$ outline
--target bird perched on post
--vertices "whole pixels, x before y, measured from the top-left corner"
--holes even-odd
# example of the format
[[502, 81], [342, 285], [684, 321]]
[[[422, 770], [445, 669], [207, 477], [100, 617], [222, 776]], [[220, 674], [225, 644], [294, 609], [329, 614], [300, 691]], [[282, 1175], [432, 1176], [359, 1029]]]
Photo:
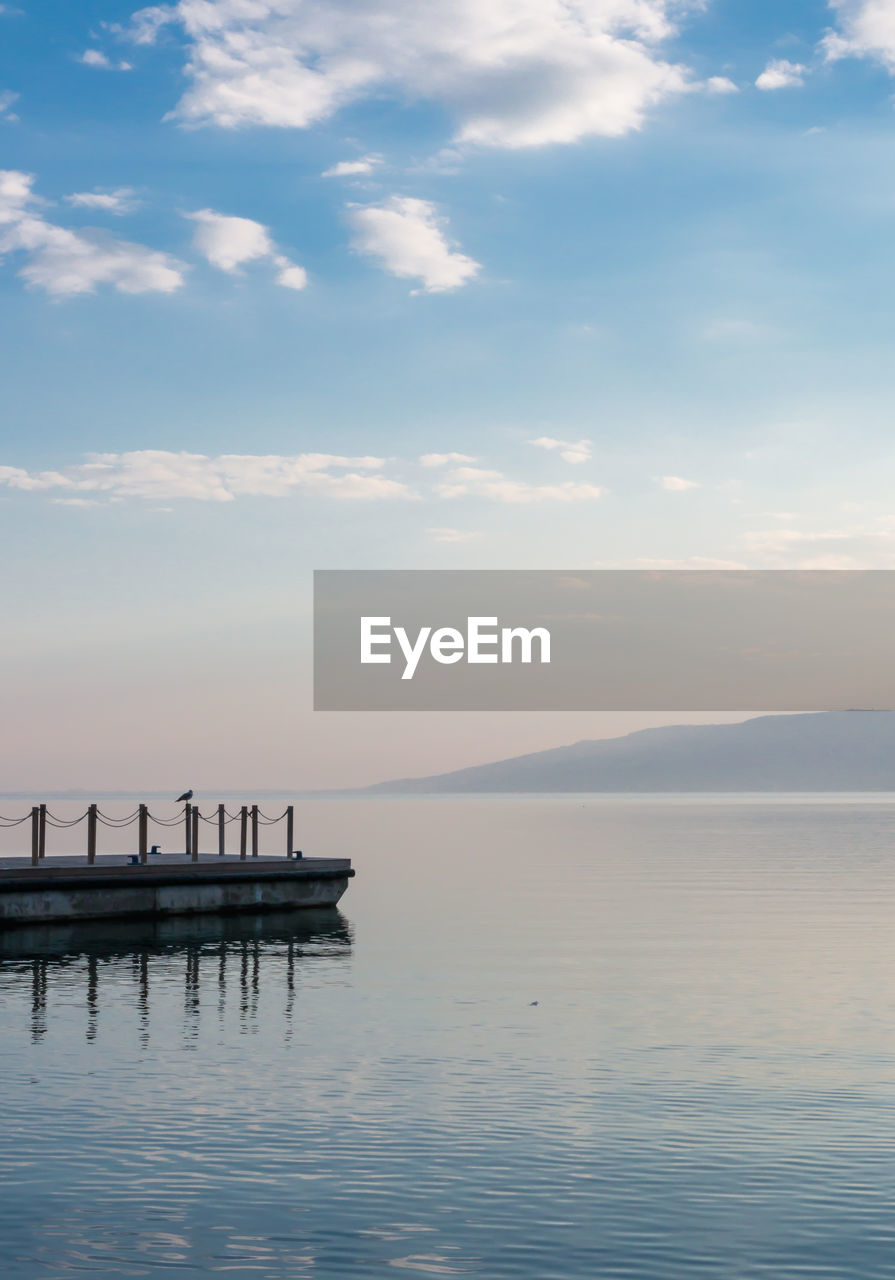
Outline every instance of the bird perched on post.
[[176, 803], [189, 802], [192, 798], [194, 793], [192, 788], [181, 795], [177, 798]]

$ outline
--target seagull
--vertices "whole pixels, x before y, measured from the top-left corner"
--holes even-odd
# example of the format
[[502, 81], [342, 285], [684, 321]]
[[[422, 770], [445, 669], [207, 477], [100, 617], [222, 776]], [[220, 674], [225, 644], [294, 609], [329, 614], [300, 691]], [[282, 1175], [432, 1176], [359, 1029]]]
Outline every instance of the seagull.
[[176, 803], [189, 802], [192, 798], [194, 793], [192, 789], [190, 789], [184, 793], [177, 798]]

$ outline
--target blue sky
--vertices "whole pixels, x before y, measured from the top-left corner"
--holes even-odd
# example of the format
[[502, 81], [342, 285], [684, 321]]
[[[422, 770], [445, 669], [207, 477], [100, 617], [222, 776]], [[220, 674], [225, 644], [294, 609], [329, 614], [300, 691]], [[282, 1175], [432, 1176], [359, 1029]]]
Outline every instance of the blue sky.
[[[308, 756], [248, 751], [240, 719], [207, 769], [215, 779], [338, 782], [348, 752], [353, 779], [412, 770], [420, 742], [381, 755], [372, 718], [340, 729], [306, 713], [309, 572], [315, 567], [586, 567], [607, 566], [892, 567], [894, 558], [891, 355], [895, 2], [809, 3], [497, 0], [418, 6], [406, 0], [190, 0], [140, 11], [119, 3], [3, 5], [0, 14], [0, 332], [5, 353], [0, 498], [5, 598], [16, 603], [2, 636], [9, 719], [66, 688], [72, 717], [51, 763], [38, 737], [9, 775], [12, 785], [71, 784], [76, 720], [100, 698], [103, 739], [123, 733], [122, 699], [189, 724], [181, 770], [198, 748], [200, 711], [214, 725], [213, 689], [246, 681], [271, 717], [292, 692]], [[528, 747], [567, 739], [573, 725], [544, 718], [443, 730], [425, 750], [427, 767], [498, 755], [508, 735]], [[85, 780], [113, 786], [120, 754], [93, 744]], [[101, 674], [122, 669], [114, 698]], [[206, 708], [196, 683], [210, 670]], [[575, 732], [602, 732], [594, 716]]]

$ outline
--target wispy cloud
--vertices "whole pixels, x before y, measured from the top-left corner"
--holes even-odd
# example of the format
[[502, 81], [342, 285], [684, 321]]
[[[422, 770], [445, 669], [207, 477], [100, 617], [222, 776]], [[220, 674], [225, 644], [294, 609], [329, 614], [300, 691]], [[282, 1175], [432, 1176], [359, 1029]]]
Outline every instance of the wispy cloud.
[[132, 70], [132, 64], [123, 60], [116, 61], [111, 59], [103, 51], [90, 47], [79, 56], [78, 61], [87, 66], [97, 69], [124, 71]]
[[119, 240], [93, 229], [75, 232], [47, 221], [41, 214], [42, 203], [33, 192], [33, 176], [16, 170], [1, 170], [0, 175], [0, 252], [25, 254], [27, 261], [18, 274], [29, 284], [57, 297], [91, 293], [101, 284], [109, 284], [121, 293], [172, 292], [183, 284], [185, 265], [167, 254], [127, 241]]
[[444, 527], [429, 528], [427, 532], [433, 541], [446, 544], [459, 544], [474, 540], [480, 536], [477, 532]]
[[558, 451], [562, 459], [574, 465], [580, 464], [590, 459], [592, 452], [592, 445], [590, 440], [584, 439], [574, 442], [564, 441], [549, 437], [543, 436], [530, 441], [531, 444], [546, 450]]
[[687, 570], [724, 571], [748, 569], [748, 565], [741, 561], [714, 557], [698, 556], [694, 555], [680, 558], [637, 557], [623, 562], [603, 563], [594, 566], [601, 568], [628, 568], [663, 571], [668, 570]]
[[18, 100], [20, 95], [16, 92], [11, 90], [0, 91], [0, 118], [4, 118], [8, 121], [17, 121], [18, 117], [11, 109]]
[[770, 91], [793, 87], [801, 87], [804, 83], [804, 77], [806, 70], [804, 65], [783, 59], [776, 59], [770, 61], [755, 82], [756, 87], [764, 91]]
[[121, 215], [132, 212], [138, 205], [135, 192], [132, 188], [123, 187], [108, 191], [97, 189], [91, 192], [77, 192], [65, 196], [64, 200], [73, 206], [113, 213], [117, 215]]
[[848, 569], [891, 568], [895, 563], [895, 523], [888, 515], [875, 522], [851, 526], [814, 529], [797, 529], [789, 527], [748, 531], [743, 536], [742, 543], [762, 565], [774, 568], [822, 569], [837, 570]]
[[[314, 496], [345, 500], [424, 499], [429, 503], [467, 497], [500, 504], [567, 503], [594, 501], [605, 492], [596, 485], [570, 483], [544, 485], [513, 478], [500, 471], [454, 464], [433, 474], [431, 484], [419, 485], [420, 471], [415, 469], [413, 485], [404, 478], [411, 465], [402, 459], [309, 452], [295, 455], [230, 454], [213, 456], [198, 453], [148, 449], [122, 453], [87, 454], [80, 463], [38, 471], [10, 465], [0, 466], [0, 487], [47, 496], [70, 505], [83, 505], [82, 500], [113, 502], [136, 499], [164, 502], [176, 499], [223, 502], [249, 496], [273, 497]], [[461, 542], [478, 535], [446, 524], [429, 527], [429, 537], [442, 542]]]
[[480, 270], [480, 264], [451, 245], [446, 234], [446, 223], [431, 202], [413, 197], [394, 196], [381, 205], [349, 206], [348, 216], [353, 231], [352, 244], [358, 253], [374, 259], [389, 273], [399, 278], [420, 280], [423, 292], [432, 293], [454, 290], [471, 280]]
[[429, 453], [422, 455], [419, 459], [420, 465], [427, 468], [436, 468], [454, 464], [474, 463], [476, 459], [472, 456], [454, 452], [446, 453]]
[[669, 475], [660, 477], [659, 482], [661, 486], [665, 491], [674, 492], [681, 492], [694, 489], [699, 487], [698, 482], [686, 479], [678, 476]]
[[436, 490], [440, 496], [451, 499], [472, 496], [483, 497], [500, 503], [517, 504], [528, 504], [546, 502], [573, 503], [594, 501], [604, 496], [605, 490], [597, 485], [568, 482], [550, 485], [540, 485], [512, 479], [497, 471], [466, 466], [454, 468]]
[[269, 260], [276, 269], [277, 284], [299, 291], [307, 285], [306, 270], [279, 253], [271, 238], [268, 228], [252, 219], [220, 214], [208, 208], [186, 215], [197, 224], [193, 242], [195, 248], [213, 265], [229, 273], [238, 272], [243, 264], [261, 259]]
[[702, 330], [701, 335], [705, 340], [715, 342], [759, 341], [779, 336], [779, 331], [771, 326], [741, 317], [717, 317], [709, 322]]
[[706, 81], [704, 86], [707, 92], [717, 95], [722, 95], [735, 94], [739, 92], [739, 88], [732, 80], [727, 77], [721, 76], [713, 76]]
[[221, 455], [214, 457], [193, 453], [156, 450], [88, 455], [85, 462], [58, 470], [31, 472], [18, 467], [0, 466], [0, 485], [24, 491], [42, 491], [71, 500], [90, 494], [104, 495], [107, 499], [139, 498], [160, 501], [175, 499], [228, 502], [242, 496], [283, 497], [299, 494], [349, 500], [406, 498], [411, 495], [406, 485], [381, 474], [385, 460], [377, 457], [350, 457], [317, 453], [294, 455]]
[[325, 178], [338, 177], [355, 177], [371, 174], [382, 162], [382, 157], [375, 154], [370, 154], [355, 160], [339, 162], [324, 171], [321, 176]]

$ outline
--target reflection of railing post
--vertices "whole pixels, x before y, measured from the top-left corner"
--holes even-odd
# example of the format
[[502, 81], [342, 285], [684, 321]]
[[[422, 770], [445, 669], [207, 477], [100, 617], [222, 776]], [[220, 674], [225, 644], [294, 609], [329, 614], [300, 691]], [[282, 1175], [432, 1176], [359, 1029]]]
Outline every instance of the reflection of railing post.
[[39, 805], [39, 859], [44, 860], [46, 851], [46, 819], [47, 807], [45, 803]]
[[139, 819], [138, 823], [139, 841], [139, 859], [141, 864], [147, 863], [148, 847], [148, 810], [146, 804], [139, 804]]
[[184, 811], [185, 837], [185, 856], [190, 858], [192, 849], [192, 805], [187, 801]]
[[33, 806], [31, 810], [32, 845], [31, 850], [31, 862], [33, 866], [37, 866], [39, 859], [39, 806]]
[[89, 866], [95, 864], [97, 840], [97, 804], [89, 804], [87, 816], [87, 860]]
[[247, 818], [248, 812], [247, 807], [243, 805], [240, 811], [240, 859], [244, 861], [246, 857], [247, 841]]
[[226, 849], [225, 844], [225, 808], [223, 804], [218, 804], [218, 852], [219, 856], [225, 856]]
[[191, 854], [193, 863], [199, 861], [199, 806], [196, 805], [192, 807], [192, 833]]
[[258, 805], [256, 804], [251, 807], [252, 851], [252, 857], [255, 858], [258, 856], [258, 820], [259, 814]]
[[293, 854], [294, 816], [294, 806], [288, 805], [286, 812], [286, 847], [287, 857], [291, 858]]

